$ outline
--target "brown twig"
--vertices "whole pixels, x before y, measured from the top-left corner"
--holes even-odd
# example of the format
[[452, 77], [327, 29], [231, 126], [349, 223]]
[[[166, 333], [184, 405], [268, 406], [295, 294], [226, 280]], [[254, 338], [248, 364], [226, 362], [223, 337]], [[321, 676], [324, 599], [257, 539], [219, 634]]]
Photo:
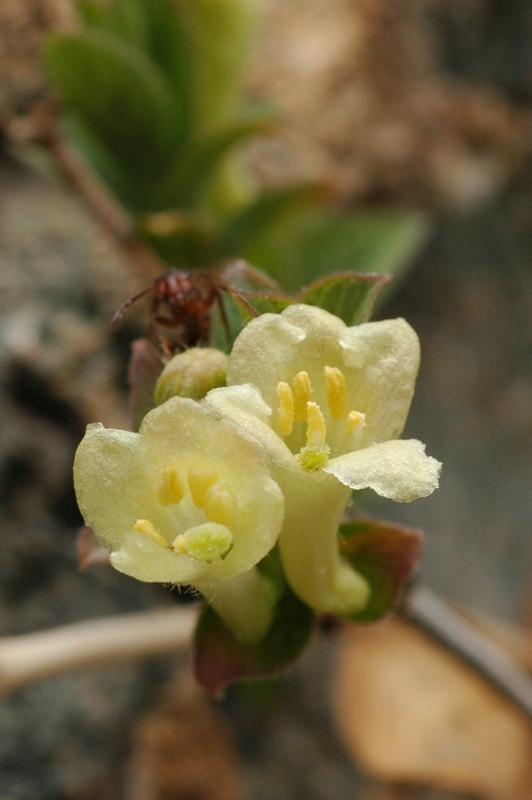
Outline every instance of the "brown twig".
[[118, 203], [112, 194], [89, 169], [82, 158], [59, 132], [51, 125], [41, 137], [39, 144], [47, 149], [54, 158], [65, 178], [84, 198], [115, 239], [123, 246], [141, 274], [150, 277], [154, 277], [168, 270], [168, 266], [146, 245], [140, 241], [136, 233], [134, 221], [124, 208]]
[[135, 660], [185, 650], [190, 646], [197, 615], [197, 608], [182, 609], [167, 609], [126, 615], [67, 625], [46, 631], [0, 639], [0, 694], [5, 695], [38, 681], [63, 673], [104, 664]]
[[[69, 625], [43, 632], [0, 639], [0, 694], [8, 694], [40, 680], [75, 670], [178, 652], [190, 648], [198, 608], [168, 609], [121, 616]], [[530, 718], [532, 718], [532, 679], [490, 638], [482, 633], [425, 587], [415, 587], [408, 592], [400, 610], [401, 616], [437, 640], [448, 650], [470, 665], [508, 698]]]

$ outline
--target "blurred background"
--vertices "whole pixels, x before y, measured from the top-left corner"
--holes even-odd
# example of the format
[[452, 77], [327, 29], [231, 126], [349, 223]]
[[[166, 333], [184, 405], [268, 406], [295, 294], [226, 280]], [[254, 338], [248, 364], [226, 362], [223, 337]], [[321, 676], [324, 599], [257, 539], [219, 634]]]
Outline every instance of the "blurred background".
[[[279, 204], [285, 228], [261, 227], [254, 239], [231, 238], [221, 222], [219, 255], [231, 255], [228, 242], [243, 242], [241, 253], [291, 289], [329, 269], [393, 272], [396, 276], [376, 316], [404, 316], [420, 335], [423, 359], [406, 435], [426, 442], [428, 451], [444, 463], [440, 490], [431, 497], [406, 506], [371, 501], [370, 513], [424, 530], [427, 542], [420, 579], [445, 599], [512, 626], [497, 628], [520, 643], [512, 650], [531, 669], [532, 592], [532, 6], [524, 0], [260, 0], [261, 17], [242, 79], [242, 96], [259, 108], [274, 109], [275, 125], [248, 142], [237, 164], [257, 191], [287, 191], [291, 187], [319, 186], [340, 219], [292, 216]], [[522, 800], [532, 797], [530, 730], [516, 711], [453, 664], [441, 664], [428, 645], [395, 622], [356, 634], [322, 636], [289, 674], [275, 681], [230, 688], [223, 703], [212, 705], [192, 686], [186, 662], [169, 658], [69, 675], [38, 684], [5, 699], [0, 707], [0, 800], [240, 800], [443, 800], [475, 798]], [[93, 170], [69, 169], [64, 128], [56, 138], [61, 80], [53, 64], [42, 70], [42, 46], [53, 34], [80, 30], [80, 19], [71, 0], [2, 0], [0, 7], [0, 629], [3, 635], [22, 634], [69, 622], [175, 604], [175, 592], [137, 583], [105, 567], [78, 572], [75, 541], [81, 520], [72, 491], [72, 456], [88, 422], [129, 427], [126, 374], [130, 340], [145, 331], [147, 313], [142, 304], [113, 332], [109, 321], [118, 307], [157, 275], [156, 263], [120, 232], [121, 218], [94, 187]], [[143, 209], [137, 198], [132, 214], [160, 259], [175, 264], [152, 216], [167, 212], [163, 202]], [[294, 264], [276, 272], [276, 254], [294, 250]], [[238, 201], [219, 217], [240, 223]], [[305, 250], [302, 242], [315, 227], [320, 233]], [[202, 220], [190, 200], [190, 221]], [[170, 224], [171, 247], [181, 243]], [[124, 188], [120, 206], [131, 211]], [[411, 753], [400, 748], [411, 737]]]

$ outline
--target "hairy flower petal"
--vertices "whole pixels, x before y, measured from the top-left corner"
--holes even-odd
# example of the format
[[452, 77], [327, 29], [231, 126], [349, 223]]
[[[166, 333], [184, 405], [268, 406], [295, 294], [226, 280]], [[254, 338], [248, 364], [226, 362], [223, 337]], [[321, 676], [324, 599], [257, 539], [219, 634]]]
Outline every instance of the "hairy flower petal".
[[264, 314], [247, 325], [234, 343], [227, 370], [227, 388], [215, 389], [205, 401], [223, 417], [228, 417], [261, 442], [274, 465], [274, 475], [285, 496], [286, 512], [279, 542], [284, 571], [295, 593], [313, 608], [329, 613], [357, 614], [368, 600], [369, 584], [340, 556], [337, 537], [338, 524], [352, 489], [370, 487], [380, 495], [402, 502], [429, 495], [437, 486], [441, 464], [425, 454], [423, 445], [416, 441], [396, 441], [404, 427], [412, 399], [419, 362], [419, 341], [413, 329], [402, 319], [368, 323], [349, 328], [340, 319], [319, 308], [300, 304], [290, 306], [280, 314]]
[[435, 459], [425, 454], [425, 445], [416, 440], [389, 440], [330, 460], [324, 471], [334, 476], [342, 483], [352, 489], [370, 488], [383, 497], [400, 502], [409, 502], [429, 495], [437, 488], [442, 465]]
[[222, 417], [231, 419], [245, 431], [260, 442], [273, 462], [289, 469], [299, 469], [292, 454], [287, 446], [271, 427], [270, 419], [272, 412], [263, 399], [257, 387], [249, 384], [221, 388], [213, 390], [207, 395], [206, 403]]
[[[270, 472], [269, 462], [261, 445], [229, 420], [220, 420], [212, 411], [187, 398], [173, 398], [146, 415], [138, 434], [106, 429], [100, 425], [90, 425], [76, 455], [74, 470], [77, 498], [85, 520], [111, 554], [111, 560], [115, 567], [141, 580], [158, 582], [191, 583], [198, 579], [226, 580], [254, 566], [274, 545], [282, 524], [284, 499]], [[228, 547], [215, 546], [226, 525], [228, 531], [222, 538]]]

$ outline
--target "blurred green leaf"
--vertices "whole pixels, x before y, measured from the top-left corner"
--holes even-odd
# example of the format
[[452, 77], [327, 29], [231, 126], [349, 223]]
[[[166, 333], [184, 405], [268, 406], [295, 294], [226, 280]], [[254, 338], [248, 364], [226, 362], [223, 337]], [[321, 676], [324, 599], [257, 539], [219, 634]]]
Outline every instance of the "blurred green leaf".
[[[165, 75], [177, 97], [183, 110], [187, 136], [192, 134], [195, 97], [198, 90], [195, 80], [194, 67], [195, 57], [193, 37], [176, 1], [172, 0], [134, 0], [143, 7], [147, 30], [146, 39], [146, 53]], [[121, 0], [126, 4], [130, 0]]]
[[318, 280], [305, 289], [298, 295], [297, 302], [320, 307], [339, 317], [349, 326], [359, 324], [369, 319], [378, 295], [383, 287], [389, 282], [390, 277], [386, 275], [350, 273], [337, 273]]
[[154, 190], [154, 204], [157, 209], [181, 207], [190, 208], [199, 203], [206, 190], [220, 169], [224, 159], [236, 146], [249, 139], [272, 130], [274, 122], [271, 116], [266, 117], [261, 115], [237, 121], [204, 142], [192, 141], [185, 145], [177, 155], [160, 184]]
[[371, 592], [368, 604], [364, 610], [348, 618], [358, 623], [368, 623], [380, 618], [395, 602], [403, 585], [415, 570], [422, 554], [423, 538], [420, 532], [394, 524], [371, 520], [360, 520], [341, 525], [339, 529], [339, 546], [341, 554], [349, 561], [355, 570], [365, 577], [371, 588]]
[[230, 118], [240, 95], [257, 25], [258, 7], [256, 0], [176, 0], [180, 15], [186, 24], [192, 46], [192, 56], [193, 80], [195, 88], [194, 101], [195, 110], [194, 123], [201, 136], [214, 132]]
[[138, 231], [152, 246], [165, 261], [174, 268], [187, 270], [196, 268], [200, 269], [210, 264], [215, 259], [215, 239], [213, 231], [199, 214], [178, 209], [174, 211], [165, 211], [147, 215], [138, 220]]
[[296, 195], [292, 204], [289, 200], [262, 204], [260, 199], [248, 213], [244, 212], [233, 221], [232, 240], [240, 244], [240, 255], [265, 270], [291, 291], [326, 274], [346, 271], [390, 273], [395, 276], [405, 268], [425, 239], [428, 230], [426, 220], [419, 215], [391, 212], [343, 212], [332, 210], [318, 197], [309, 196], [307, 202], [296, 203]]
[[114, 0], [110, 6], [108, 11], [106, 28], [110, 31], [133, 44], [147, 50], [149, 39], [149, 32], [147, 14], [147, 5], [144, 0]]
[[101, 3], [96, 0], [78, 0], [77, 6], [82, 20], [86, 26], [104, 27], [107, 23], [108, 19], [108, 11]]
[[428, 223], [426, 217], [421, 214], [387, 211], [360, 211], [326, 214], [315, 225], [313, 234], [303, 249], [304, 256], [308, 261], [308, 270], [316, 276], [326, 273], [351, 269], [362, 272], [388, 273], [396, 277], [406, 267], [427, 237], [428, 231]]
[[191, 67], [193, 57], [191, 37], [184, 20], [174, 0], [113, 0], [109, 4], [101, 0], [81, 0], [79, 4], [83, 20], [87, 26], [99, 27], [142, 50], [164, 73], [178, 95], [184, 99], [188, 95], [189, 101], [193, 93]]
[[209, 605], [204, 606], [197, 624], [194, 643], [194, 662], [196, 678], [205, 689], [216, 696], [220, 696], [226, 686], [235, 681], [247, 679], [272, 676], [293, 663], [309, 641], [314, 625], [314, 613], [294, 595], [287, 586], [284, 592], [278, 602], [272, 623], [264, 639], [256, 645], [245, 645], [238, 641]]
[[231, 217], [221, 235], [220, 247], [225, 257], [241, 257], [263, 270], [289, 289], [299, 289], [306, 281], [302, 279], [300, 266], [296, 251], [291, 246], [287, 251], [286, 243], [290, 240], [294, 226], [299, 226], [300, 219], [307, 216], [318, 204], [322, 203], [326, 195], [325, 187], [314, 185], [287, 187], [266, 192]]
[[45, 61], [49, 76], [67, 105], [71, 116], [77, 119], [100, 140], [112, 158], [131, 174], [131, 180], [157, 176], [182, 137], [182, 125], [175, 95], [161, 71], [139, 50], [109, 33], [99, 30], [90, 30], [82, 34], [54, 37], [48, 42], [45, 53]]
[[146, 194], [146, 188], [140, 180], [135, 180], [128, 170], [116, 160], [108, 150], [105, 145], [91, 129], [87, 127], [83, 120], [76, 116], [72, 116], [67, 113], [64, 123], [64, 128], [68, 137], [83, 156], [86, 161], [103, 182], [109, 187], [123, 205], [128, 209], [135, 208], [141, 203]]

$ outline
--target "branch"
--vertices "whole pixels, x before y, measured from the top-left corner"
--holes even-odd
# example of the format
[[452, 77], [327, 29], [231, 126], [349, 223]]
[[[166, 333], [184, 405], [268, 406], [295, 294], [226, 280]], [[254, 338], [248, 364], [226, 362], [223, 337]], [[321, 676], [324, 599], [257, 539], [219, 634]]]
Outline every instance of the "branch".
[[[37, 681], [74, 670], [146, 658], [186, 650], [190, 647], [197, 616], [197, 608], [184, 609], [167, 609], [126, 615], [69, 625], [43, 632], [0, 639], [0, 695], [6, 695]], [[532, 719], [532, 679], [491, 639], [465, 620], [424, 586], [409, 590], [400, 610], [402, 617], [437, 640], [447, 649], [471, 666], [509, 699], [528, 716]]]
[[472, 667], [510, 700], [532, 720], [532, 679], [501, 647], [458, 614], [453, 609], [425, 587], [414, 587], [407, 593], [400, 610], [401, 615], [408, 621], [436, 640], [448, 650]]
[[64, 176], [83, 197], [114, 238], [124, 247], [140, 274], [154, 277], [168, 270], [168, 266], [157, 256], [155, 252], [138, 238], [133, 218], [118, 202], [107, 187], [92, 173], [82, 158], [68, 142], [55, 130], [51, 129], [38, 142], [54, 156]]
[[186, 609], [167, 609], [126, 615], [68, 625], [47, 631], [24, 635], [0, 638], [0, 695], [5, 695], [40, 680], [63, 673], [106, 663], [119, 663], [189, 649], [197, 617], [197, 608]]

